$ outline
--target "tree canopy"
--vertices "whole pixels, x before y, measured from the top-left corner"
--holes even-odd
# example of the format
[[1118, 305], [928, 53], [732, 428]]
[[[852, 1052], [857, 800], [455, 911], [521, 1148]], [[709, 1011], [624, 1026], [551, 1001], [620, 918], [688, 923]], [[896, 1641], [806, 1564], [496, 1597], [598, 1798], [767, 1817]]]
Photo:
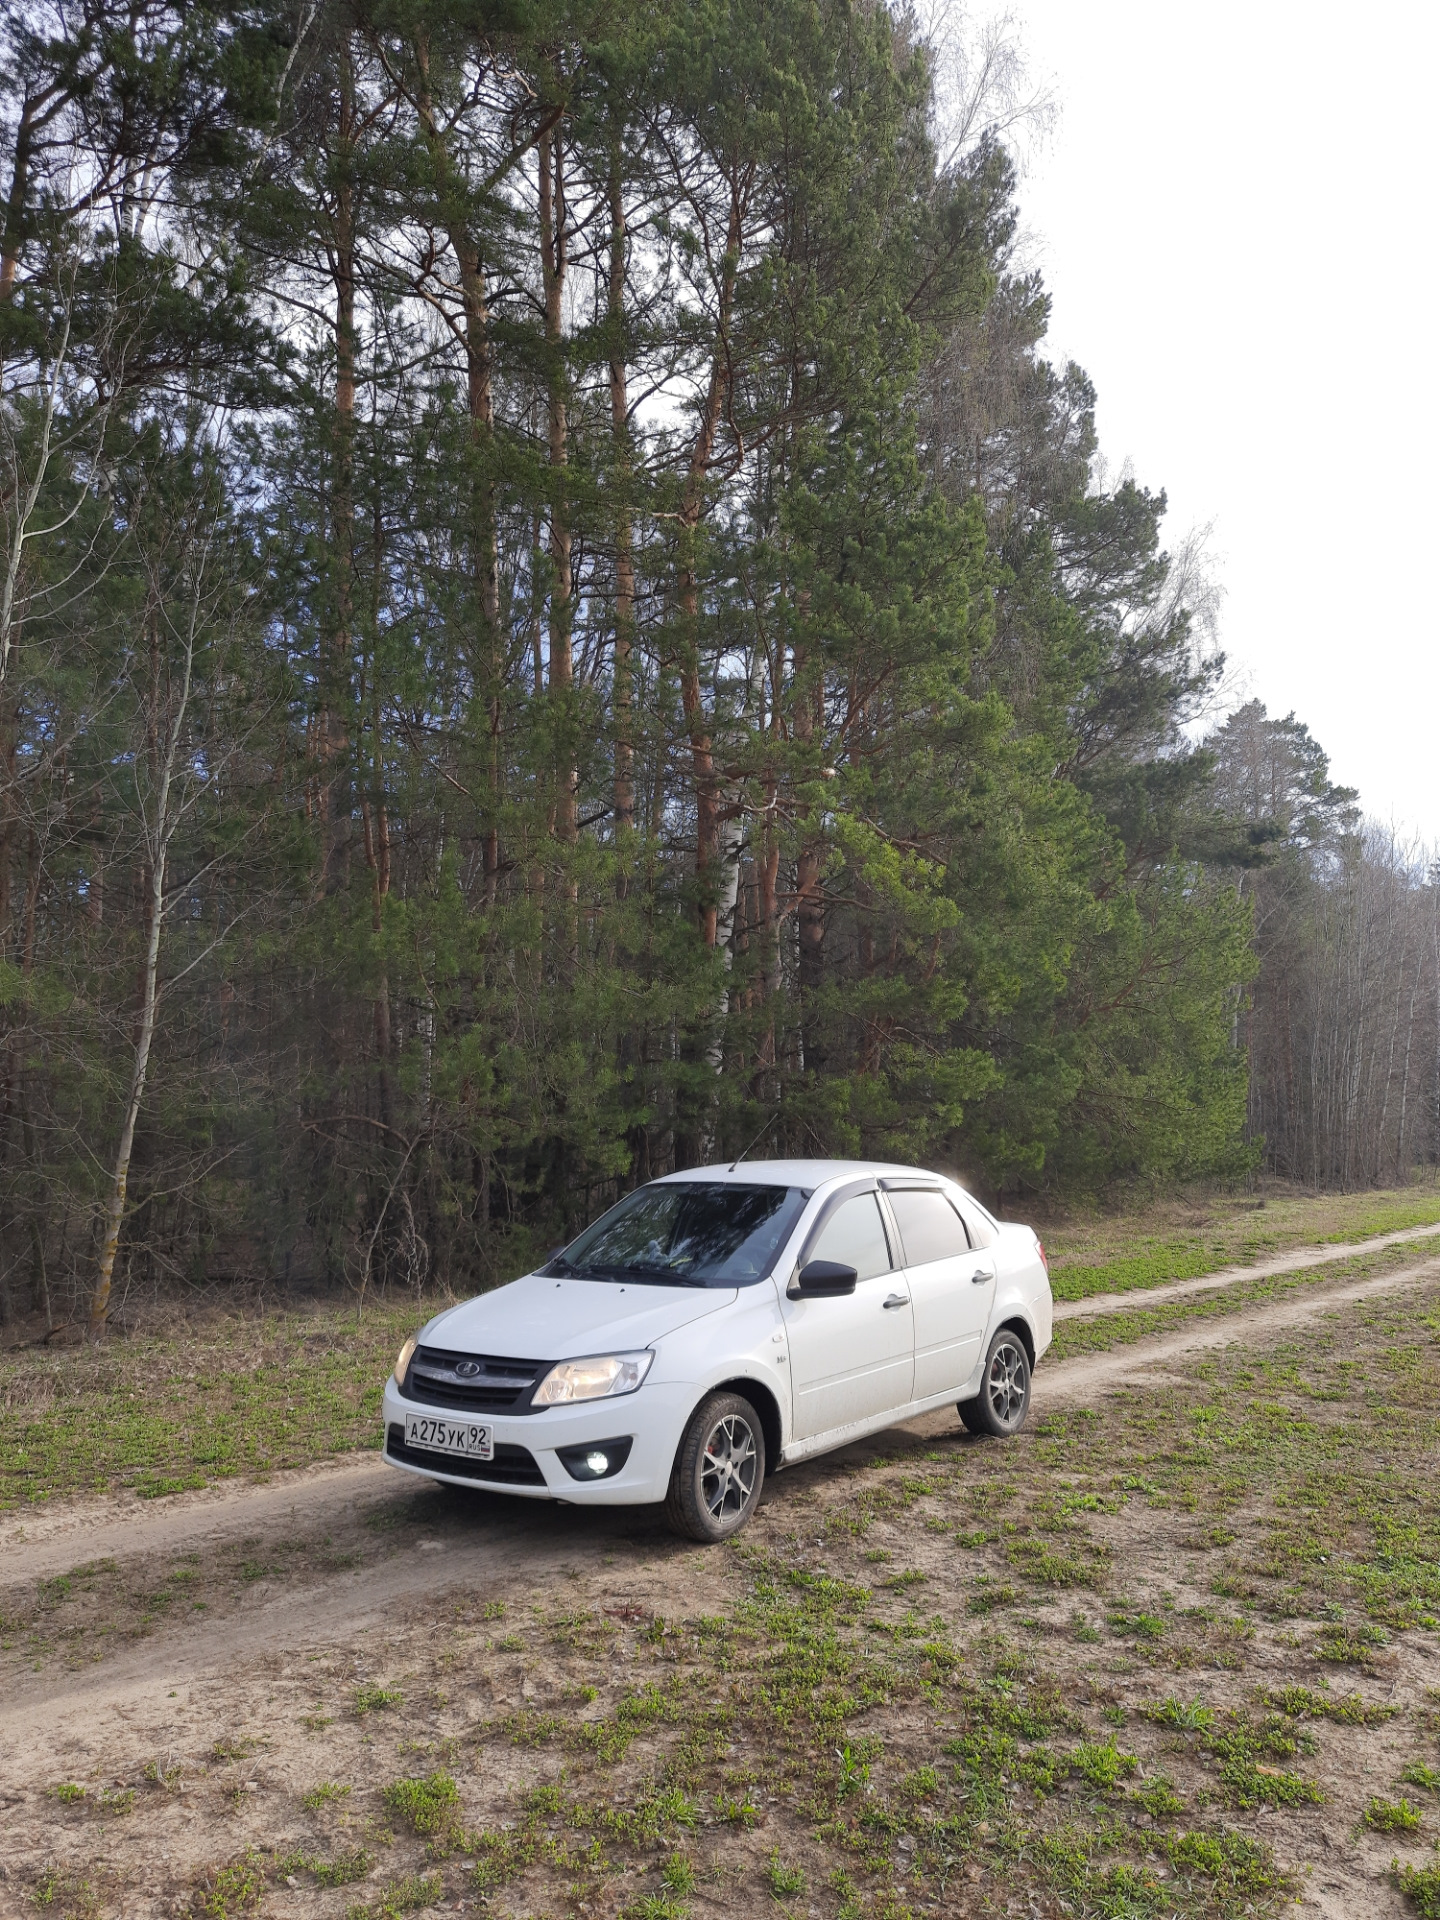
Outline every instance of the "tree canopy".
[[[177, 6], [90, 1], [7, 13], [8, 184], [0, 302], [5, 478], [0, 673], [0, 1300], [86, 1280], [112, 1218], [127, 1285], [166, 1276], [481, 1283], [644, 1177], [744, 1148], [944, 1163], [993, 1193], [1235, 1173], [1253, 1162], [1240, 1010], [1254, 965], [1245, 872], [1278, 832], [1216, 783], [1217, 752], [1194, 737], [1218, 675], [1185, 564], [1164, 546], [1164, 494], [1103, 477], [1085, 374], [1045, 357], [1046, 290], [1015, 263], [1016, 175], [994, 136], [938, 137], [935, 58], [909, 17], [870, 0], [405, 0]], [[1331, 805], [1296, 736], [1297, 814]]]

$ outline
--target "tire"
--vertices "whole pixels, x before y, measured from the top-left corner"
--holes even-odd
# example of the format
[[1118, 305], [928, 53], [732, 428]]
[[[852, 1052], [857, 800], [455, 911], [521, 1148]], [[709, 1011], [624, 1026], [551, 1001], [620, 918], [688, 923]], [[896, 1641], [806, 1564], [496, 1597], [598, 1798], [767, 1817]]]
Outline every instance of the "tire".
[[1009, 1438], [1021, 1430], [1028, 1416], [1031, 1394], [1031, 1372], [1028, 1354], [1023, 1341], [1013, 1330], [1004, 1327], [993, 1339], [986, 1357], [980, 1393], [975, 1399], [959, 1403], [958, 1409], [962, 1422], [971, 1433], [999, 1438]]
[[710, 1545], [731, 1537], [745, 1525], [757, 1504], [765, 1478], [766, 1458], [763, 1425], [751, 1401], [732, 1393], [716, 1392], [706, 1397], [692, 1415], [680, 1442], [665, 1504], [666, 1517], [673, 1530], [684, 1537]]

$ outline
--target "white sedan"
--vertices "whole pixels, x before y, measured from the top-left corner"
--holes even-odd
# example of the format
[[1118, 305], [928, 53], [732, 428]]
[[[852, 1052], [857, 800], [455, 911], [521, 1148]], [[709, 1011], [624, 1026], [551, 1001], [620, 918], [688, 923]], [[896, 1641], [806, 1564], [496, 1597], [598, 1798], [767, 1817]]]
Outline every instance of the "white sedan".
[[925, 1171], [880, 1163], [824, 1160], [743, 1163], [670, 1175], [633, 1191], [537, 1271], [438, 1314], [405, 1344], [384, 1393], [385, 1458], [399, 1468], [450, 1483], [595, 1506], [665, 1502], [668, 1519], [682, 1535], [711, 1543], [735, 1533], [755, 1509], [766, 1474], [951, 1402], [970, 1431], [1008, 1438], [1027, 1418], [1032, 1370], [1051, 1340], [1052, 1301], [1043, 1248], [1031, 1228], [998, 1222], [954, 1181]]

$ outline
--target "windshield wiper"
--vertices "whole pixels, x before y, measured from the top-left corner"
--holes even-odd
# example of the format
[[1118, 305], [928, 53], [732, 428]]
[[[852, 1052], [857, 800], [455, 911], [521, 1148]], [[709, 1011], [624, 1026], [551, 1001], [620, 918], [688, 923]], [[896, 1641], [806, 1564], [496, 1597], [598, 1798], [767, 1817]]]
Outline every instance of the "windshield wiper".
[[706, 1288], [708, 1284], [705, 1280], [689, 1276], [671, 1268], [631, 1265], [606, 1266], [587, 1269], [592, 1273], [615, 1279], [634, 1279], [660, 1284]]

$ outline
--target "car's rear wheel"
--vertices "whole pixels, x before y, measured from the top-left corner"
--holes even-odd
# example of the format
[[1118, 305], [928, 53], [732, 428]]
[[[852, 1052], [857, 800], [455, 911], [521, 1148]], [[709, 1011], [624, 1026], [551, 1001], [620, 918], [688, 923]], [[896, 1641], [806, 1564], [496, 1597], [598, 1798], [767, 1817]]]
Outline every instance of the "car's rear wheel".
[[665, 1505], [668, 1522], [682, 1536], [705, 1543], [718, 1542], [735, 1534], [747, 1521], [757, 1504], [764, 1480], [766, 1466], [764, 1432], [758, 1413], [748, 1400], [733, 1393], [717, 1392], [706, 1397], [692, 1416], [680, 1443]]
[[1010, 1329], [1002, 1329], [993, 1339], [986, 1358], [980, 1393], [976, 1398], [958, 1404], [958, 1411], [965, 1426], [972, 1433], [1000, 1438], [1010, 1437], [1022, 1428], [1028, 1415], [1031, 1395], [1031, 1374], [1028, 1353], [1020, 1336]]

